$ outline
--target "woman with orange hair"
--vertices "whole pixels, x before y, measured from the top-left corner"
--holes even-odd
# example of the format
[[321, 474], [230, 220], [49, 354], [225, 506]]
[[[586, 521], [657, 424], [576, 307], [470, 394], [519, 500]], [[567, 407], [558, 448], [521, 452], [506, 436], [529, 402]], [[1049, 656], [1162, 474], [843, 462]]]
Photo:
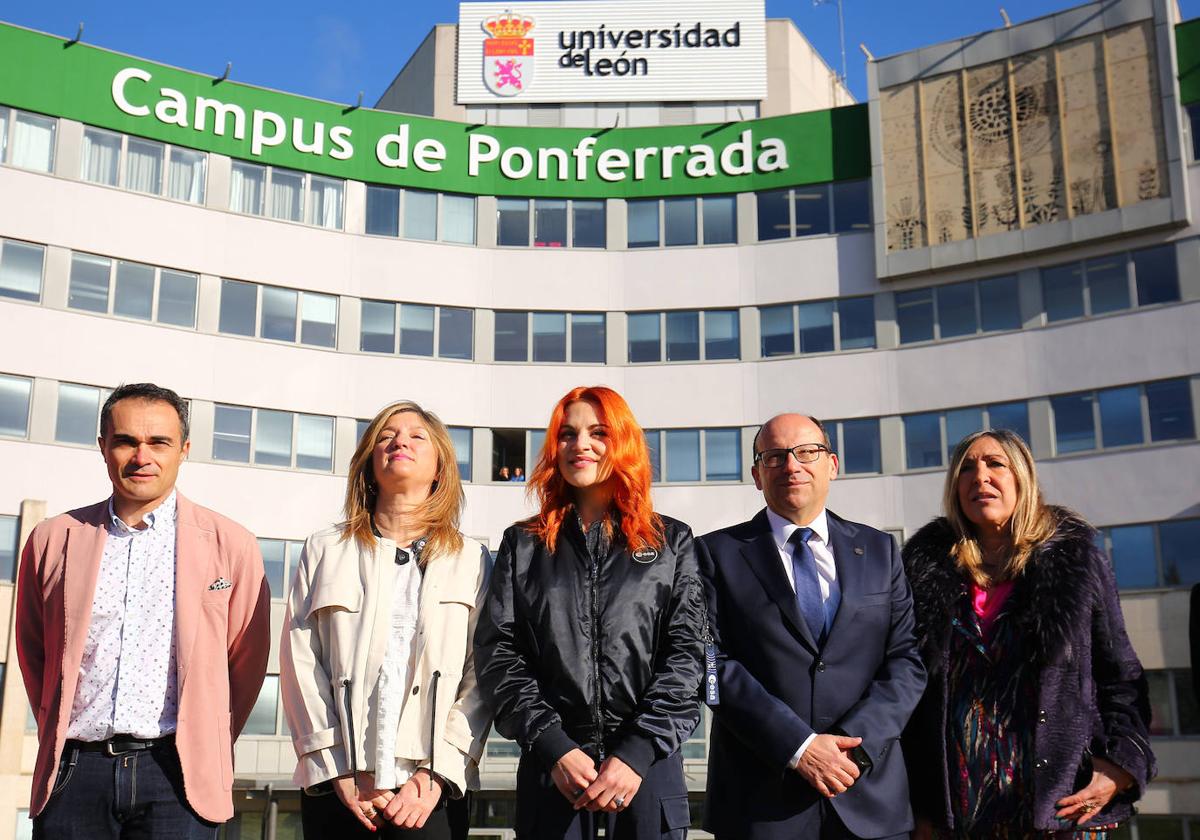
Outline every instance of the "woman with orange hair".
[[683, 839], [690, 821], [680, 748], [700, 720], [698, 691], [702, 675], [704, 606], [691, 530], [686, 525], [653, 512], [651, 500], [651, 468], [644, 436], [624, 398], [608, 387], [576, 387], [555, 405], [537, 465], [529, 478], [529, 492], [539, 501], [539, 514], [506, 530], [475, 636], [475, 660], [480, 688], [495, 712], [497, 730], [523, 747], [517, 778], [517, 838], [591, 840], [602, 825], [609, 840]]

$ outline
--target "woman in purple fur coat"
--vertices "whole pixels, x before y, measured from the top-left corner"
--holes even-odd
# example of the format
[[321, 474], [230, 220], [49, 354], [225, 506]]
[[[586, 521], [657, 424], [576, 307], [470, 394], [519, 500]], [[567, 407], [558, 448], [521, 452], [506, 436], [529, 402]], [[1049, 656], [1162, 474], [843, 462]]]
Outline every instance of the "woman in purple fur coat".
[[965, 438], [954, 451], [942, 498], [945, 516], [930, 522], [908, 541], [903, 553], [914, 596], [917, 637], [929, 675], [927, 690], [904, 736], [917, 828], [914, 837], [979, 838], [1101, 838], [1132, 814], [1132, 808], [1156, 770], [1148, 739], [1149, 705], [1143, 669], [1127, 638], [1110, 563], [1094, 543], [1095, 531], [1074, 512], [1043, 503], [1032, 455], [1021, 437], [1007, 431], [984, 431]]

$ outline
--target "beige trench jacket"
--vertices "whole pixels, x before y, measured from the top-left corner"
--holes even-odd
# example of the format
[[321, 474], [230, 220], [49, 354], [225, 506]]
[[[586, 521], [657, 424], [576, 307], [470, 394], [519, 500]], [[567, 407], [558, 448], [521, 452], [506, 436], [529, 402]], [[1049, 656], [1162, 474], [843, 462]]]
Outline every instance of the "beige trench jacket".
[[[298, 760], [293, 780], [304, 788], [356, 770], [372, 772], [376, 751], [377, 685], [388, 643], [393, 588], [396, 576], [395, 541], [380, 538], [374, 549], [361, 549], [355, 540], [341, 541], [339, 531], [332, 527], [308, 537], [291, 586], [280, 646], [280, 679], [283, 704]], [[473, 663], [472, 638], [486, 589], [489, 562], [481, 544], [466, 537], [458, 555], [433, 557], [423, 570], [412, 682], [401, 711], [395, 755], [429, 768], [455, 785], [460, 793], [478, 787], [478, 764], [492, 716], [479, 694]]]

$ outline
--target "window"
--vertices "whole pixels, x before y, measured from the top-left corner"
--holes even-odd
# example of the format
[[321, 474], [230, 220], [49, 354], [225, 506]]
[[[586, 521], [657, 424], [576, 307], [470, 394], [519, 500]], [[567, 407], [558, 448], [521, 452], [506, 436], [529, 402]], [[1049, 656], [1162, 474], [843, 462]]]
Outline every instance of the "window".
[[32, 381], [25, 378], [0, 375], [0, 436], [23, 438], [27, 437]]
[[1024, 401], [1000, 404], [995, 404], [988, 406], [988, 428], [995, 429], [1005, 429], [1017, 433], [1024, 441], [1028, 442], [1030, 438], [1028, 411], [1028, 405]]
[[219, 323], [219, 331], [228, 334], [254, 336], [257, 320], [258, 288], [255, 284], [226, 279], [222, 281]]
[[699, 312], [674, 311], [665, 313], [666, 341], [666, 361], [696, 361], [700, 359]]
[[141, 264], [122, 261], [118, 261], [116, 266], [113, 308], [113, 314], [143, 320], [150, 320], [152, 314], [155, 279], [155, 271], [153, 267]]
[[628, 354], [630, 363], [645, 362], [656, 362], [661, 360], [660, 336], [661, 332], [661, 317], [659, 313], [630, 313], [627, 320], [628, 338]]
[[840, 472], [847, 475], [877, 473], [881, 472], [881, 451], [879, 418], [864, 418], [825, 424], [831, 438], [831, 444], [839, 457]]
[[803, 187], [798, 187], [793, 190], [794, 226], [793, 236], [805, 236], [829, 233], [832, 228], [832, 211], [828, 183]]
[[304, 541], [258, 538], [258, 544], [263, 558], [265, 575], [273, 599], [286, 599], [293, 570], [297, 568], [304, 546]]
[[1098, 394], [1098, 400], [1101, 424], [1101, 438], [1105, 448], [1141, 444], [1143, 440], [1140, 388], [1134, 386], [1102, 390]]
[[1195, 437], [1194, 424], [1189, 380], [1178, 379], [1147, 384], [1145, 388], [1148, 406], [1150, 439], [1155, 442], [1171, 440], [1191, 439]]
[[405, 238], [417, 240], [437, 241], [437, 193], [415, 190], [405, 190], [403, 197], [403, 215], [404, 225], [403, 234]]
[[688, 246], [697, 244], [697, 199], [689, 197], [683, 198], [670, 198], [663, 201], [664, 246]]
[[[270, 340], [332, 348], [336, 346], [337, 320], [337, 298], [333, 296], [225, 279], [222, 283], [220, 310], [219, 331], [228, 334], [259, 337]], [[258, 315], [261, 295], [261, 320]]]
[[601, 200], [590, 201], [576, 200], [571, 202], [572, 222], [573, 227], [572, 238], [573, 247], [605, 248], [607, 239], [606, 223], [606, 203]]
[[[629, 359], [630, 363], [666, 361], [670, 362], [729, 359], [740, 358], [740, 339], [739, 316], [736, 310], [689, 311], [677, 310], [664, 313], [630, 313], [628, 317]], [[660, 342], [660, 336], [665, 336], [665, 342]]]
[[415, 304], [404, 304], [399, 307], [399, 351], [400, 355], [424, 356], [428, 357], [433, 355], [435, 343], [434, 338], [434, 306]]
[[740, 338], [739, 315], [736, 310], [711, 310], [703, 312], [704, 328], [704, 356], [707, 360], [740, 359]]
[[793, 317], [794, 307], [789, 305], [760, 308], [761, 355], [765, 357], [794, 354], [796, 349]]
[[124, 185], [126, 189], [155, 195], [161, 194], [162, 188], [164, 162], [166, 152], [163, 144], [153, 141], [129, 137], [127, 143]]
[[103, 400], [107, 398], [108, 391], [99, 388], [66, 383], [60, 383], [58, 387], [58, 399], [55, 440], [62, 443], [71, 443], [83, 445], [95, 445], [98, 437], [99, 413]]
[[253, 410], [248, 408], [218, 405], [215, 408], [213, 450], [213, 460], [241, 462], [250, 463], [250, 447]]
[[717, 481], [742, 481], [741, 446], [741, 430], [736, 428], [728, 429], [693, 429], [643, 430], [651, 459], [653, 481], [682, 482]]
[[242, 735], [275, 735], [278, 729], [277, 724], [279, 689], [279, 675], [266, 675], [258, 696], [242, 731]]
[[943, 447], [940, 424], [940, 414], [930, 413], [903, 416], [906, 469], [913, 470], [942, 466], [944, 446]]
[[701, 473], [700, 462], [700, 430], [666, 430], [664, 434], [665, 440], [665, 474], [667, 482], [695, 482], [700, 480]]
[[3, 515], [0, 519], [0, 580], [11, 581], [15, 580], [15, 574], [17, 566], [17, 558], [20, 548], [18, 544], [19, 534], [19, 517]]
[[603, 363], [605, 359], [605, 315], [601, 313], [517, 312], [496, 311], [495, 318], [494, 361], [510, 362], [560, 363], [569, 360], [578, 363]]
[[4, 110], [5, 119], [0, 119], [0, 135], [7, 135], [7, 141], [0, 140], [0, 151], [3, 161], [15, 167], [47, 173], [53, 172], [57, 119], [19, 111]]
[[107, 313], [111, 267], [111, 261], [106, 258], [91, 255], [75, 253], [72, 257], [68, 302], [70, 308], [102, 313]]
[[474, 197], [374, 185], [367, 185], [366, 217], [366, 230], [368, 234], [430, 241], [439, 240], [443, 242], [475, 244], [475, 201]]
[[1190, 587], [1200, 582], [1200, 519], [1188, 519], [1163, 522], [1159, 524], [1159, 542], [1161, 553], [1161, 562], [1164, 585]]
[[948, 463], [955, 448], [967, 436], [984, 429], [982, 408], [964, 408], [945, 412], [946, 440], [946, 445], [945, 449]]
[[[1145, 672], [1149, 686], [1151, 714], [1150, 731], [1151, 736], [1174, 737], [1200, 735], [1200, 714], [1192, 688], [1192, 674], [1190, 669], [1167, 669], [1163, 670], [1149, 670]], [[1146, 836], [1144, 821], [1146, 817], [1138, 817], [1139, 836]]]
[[1089, 393], [1058, 396], [1051, 399], [1051, 403], [1055, 429], [1056, 453], [1061, 455], [1073, 452], [1095, 449], [1097, 444], [1095, 430], [1095, 421], [1093, 407], [1093, 395]]
[[1041, 273], [1044, 305], [1047, 323], [1129, 309], [1136, 293], [1137, 306], [1142, 306], [1179, 301], [1180, 295], [1174, 244], [1166, 244], [1133, 252], [1109, 255], [1085, 261], [1046, 268]]
[[91, 182], [111, 186], [117, 186], [118, 182], [122, 142], [122, 135], [89, 127], [85, 127], [83, 141], [81, 178]]
[[872, 230], [871, 211], [871, 183], [868, 179], [854, 181], [837, 181], [832, 183], [832, 189], [835, 223], [834, 230], [838, 233], [868, 231]]
[[713, 196], [703, 198], [687, 197], [627, 200], [627, 244], [629, 248], [652, 247], [694, 246], [700, 243], [701, 232], [704, 245], [737, 243], [736, 196]]
[[1143, 306], [1180, 300], [1180, 292], [1175, 250], [1173, 243], [1133, 252], [1132, 259], [1136, 284], [1138, 305]]
[[807, 185], [789, 190], [780, 190], [757, 193], [759, 225], [758, 236], [760, 241], [785, 238], [872, 230], [870, 180], [857, 180]]
[[559, 248], [564, 247], [568, 244], [567, 233], [567, 201], [559, 199], [536, 199], [534, 203], [534, 246], [539, 247], [548, 247]]
[[927, 288], [911, 291], [897, 292], [895, 296], [897, 318], [901, 344], [933, 340], [935, 336], [935, 325], [933, 289]]
[[835, 302], [833, 300], [799, 304], [797, 308], [801, 353], [831, 352], [835, 349], [834, 322]]
[[657, 247], [659, 243], [659, 202], [655, 200], [627, 200], [627, 244], [629, 248], [646, 247]]
[[333, 446], [334, 418], [282, 411], [219, 405], [215, 405], [213, 450], [213, 460], [229, 461], [328, 472], [333, 469]]
[[24, 243], [11, 240], [0, 240], [0, 296], [36, 302], [40, 301], [45, 250], [43, 246]]
[[530, 211], [528, 199], [497, 198], [497, 245], [527, 247], [529, 243]]
[[735, 244], [737, 240], [737, 219], [736, 196], [710, 196], [700, 199], [703, 219], [703, 245], [725, 244]]
[[791, 305], [763, 307], [759, 309], [762, 356], [766, 357], [795, 354], [797, 346], [805, 354], [873, 348], [875, 344], [874, 300], [871, 296], [807, 302]]
[[473, 358], [473, 311], [469, 309], [446, 307], [438, 307], [438, 354], [439, 358], [469, 360]]
[[167, 189], [167, 198], [197, 204], [204, 204], [207, 156], [202, 152], [169, 146]]
[[606, 360], [606, 317], [604, 313], [571, 313], [571, 360], [575, 363], [585, 363], [604, 364]]
[[939, 338], [945, 339], [958, 336], [975, 334], [978, 330], [975, 295], [975, 284], [970, 282], [940, 286], [936, 288]]
[[740, 481], [742, 477], [741, 460], [741, 434], [739, 429], [711, 429], [705, 431], [705, 481]]
[[1051, 398], [1058, 454], [1104, 448], [1138, 445], [1145, 443], [1195, 439], [1190, 379], [1175, 379], [1146, 384], [1107, 389], [1092, 393], [1069, 394]]
[[465, 481], [472, 481], [472, 432], [471, 428], [455, 427], [448, 427], [456, 455], [456, 459], [461, 479]]
[[[492, 429], [492, 470], [491, 481], [496, 482], [522, 482], [528, 476], [540, 452], [544, 439], [544, 430], [505, 429]], [[519, 468], [522, 474], [518, 477], [517, 472]]]
[[[263, 166], [238, 160], [232, 161], [229, 207], [235, 212], [309, 224], [334, 229], [341, 229], [343, 225], [344, 181], [281, 168]], [[372, 210], [368, 205], [368, 226]]]
[[1114, 570], [1117, 585], [1120, 590], [1160, 587], [1160, 576], [1155, 545], [1155, 526], [1151, 524], [1105, 528], [1100, 531], [1101, 539], [1107, 541], [1107, 548]]
[[982, 330], [986, 332], [1020, 329], [1022, 325], [1017, 276], [1009, 275], [978, 281], [979, 297], [979, 307]]

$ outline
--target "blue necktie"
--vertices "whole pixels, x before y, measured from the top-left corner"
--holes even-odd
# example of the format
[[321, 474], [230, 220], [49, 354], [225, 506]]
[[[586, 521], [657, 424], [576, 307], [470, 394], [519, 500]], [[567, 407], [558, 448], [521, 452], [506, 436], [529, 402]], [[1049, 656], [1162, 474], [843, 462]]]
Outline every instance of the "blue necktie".
[[813, 530], [809, 528], [798, 528], [787, 541], [793, 546], [792, 563], [796, 602], [799, 611], [806, 621], [814, 639], [820, 644], [824, 642], [825, 620], [825, 613], [814, 555], [808, 541], [813, 534]]

